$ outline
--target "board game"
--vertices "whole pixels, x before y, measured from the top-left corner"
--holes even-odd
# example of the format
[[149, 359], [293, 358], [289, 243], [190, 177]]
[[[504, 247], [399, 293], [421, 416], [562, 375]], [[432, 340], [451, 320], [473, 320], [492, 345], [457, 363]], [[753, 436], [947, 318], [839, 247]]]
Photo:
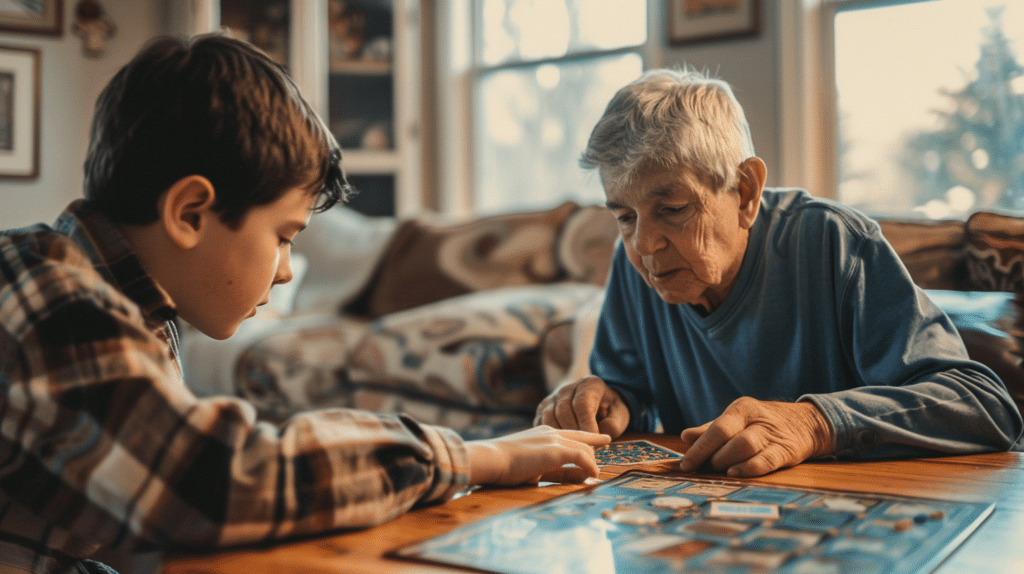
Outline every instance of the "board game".
[[391, 556], [503, 574], [720, 572], [847, 573], [869, 574], [930, 572], [976, 529], [993, 510], [995, 505], [766, 485], [762, 483], [663, 475], [631, 470], [613, 479], [531, 506], [507, 512], [397, 550]]

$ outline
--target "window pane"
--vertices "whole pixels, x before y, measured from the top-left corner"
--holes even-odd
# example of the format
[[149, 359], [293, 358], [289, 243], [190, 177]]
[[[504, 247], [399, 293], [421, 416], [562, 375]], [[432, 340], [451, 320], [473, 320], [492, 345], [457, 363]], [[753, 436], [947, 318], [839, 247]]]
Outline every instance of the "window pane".
[[835, 20], [835, 53], [838, 120], [838, 199], [871, 212], [913, 213], [935, 218], [958, 217], [983, 208], [1024, 209], [1024, 74], [1019, 55], [1024, 42], [1024, 2], [984, 0], [944, 0], [837, 12]]
[[578, 161], [593, 128], [616, 89], [639, 76], [642, 68], [641, 58], [634, 53], [562, 63], [495, 71], [482, 76], [476, 87], [476, 164], [474, 208], [481, 212], [495, 212], [526, 208], [544, 208], [570, 199], [583, 203], [604, 203], [603, 191], [596, 173], [579, 168]]
[[646, 0], [484, 0], [478, 5], [477, 20], [479, 28], [477, 52], [479, 64], [487, 66], [510, 62], [555, 58], [577, 53], [634, 46], [644, 43], [646, 39]]

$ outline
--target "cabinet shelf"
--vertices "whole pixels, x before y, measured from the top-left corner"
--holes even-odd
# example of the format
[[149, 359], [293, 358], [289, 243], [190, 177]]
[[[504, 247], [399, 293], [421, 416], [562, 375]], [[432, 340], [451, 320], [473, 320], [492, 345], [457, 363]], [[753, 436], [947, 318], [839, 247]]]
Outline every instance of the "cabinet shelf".
[[390, 61], [380, 60], [370, 60], [342, 59], [334, 58], [329, 61], [329, 71], [331, 74], [346, 75], [390, 75], [393, 71], [393, 67]]
[[[422, 92], [421, 58], [424, 51], [419, 2], [411, 0], [193, 0], [187, 2], [173, 2], [190, 35], [217, 30], [226, 25], [239, 37], [267, 44], [266, 51], [280, 51], [297, 85], [343, 148], [343, 166], [353, 185], [366, 191], [351, 206], [371, 214], [409, 216], [423, 208], [420, 120]], [[273, 24], [272, 38], [263, 38], [267, 23]], [[351, 50], [356, 40], [361, 41], [361, 50]]]
[[342, 149], [343, 158], [342, 164], [347, 174], [372, 175], [387, 175], [397, 173], [401, 166], [400, 154], [394, 151], [377, 151], [358, 149]]

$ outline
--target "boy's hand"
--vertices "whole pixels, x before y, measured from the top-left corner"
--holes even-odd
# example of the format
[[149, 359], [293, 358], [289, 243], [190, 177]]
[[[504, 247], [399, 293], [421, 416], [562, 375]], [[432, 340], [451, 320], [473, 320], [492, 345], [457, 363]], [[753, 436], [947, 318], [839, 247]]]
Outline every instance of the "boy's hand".
[[716, 419], [699, 427], [684, 430], [681, 435], [684, 445], [682, 449], [686, 456], [680, 464], [682, 472], [694, 472], [707, 461], [714, 471], [725, 472], [730, 476], [747, 477], [760, 476], [781, 468], [793, 466], [805, 460], [832, 454], [833, 435], [830, 424], [814, 403], [804, 402], [792, 403], [760, 401], [749, 397], [743, 397], [735, 401]]
[[542, 479], [555, 482], [581, 482], [588, 477], [598, 476], [598, 468], [594, 455], [594, 447], [609, 444], [610, 436], [575, 430], [560, 430], [545, 426], [539, 426], [498, 438], [466, 442], [470, 460], [470, 483], [507, 486], [530, 483], [536, 483]]
[[628, 426], [630, 415], [627, 407], [620, 394], [596, 376], [587, 376], [570, 383], [562, 385], [540, 402], [534, 421], [535, 425], [548, 425], [555, 428], [578, 429], [594, 433], [603, 433], [615, 438], [622, 434]]

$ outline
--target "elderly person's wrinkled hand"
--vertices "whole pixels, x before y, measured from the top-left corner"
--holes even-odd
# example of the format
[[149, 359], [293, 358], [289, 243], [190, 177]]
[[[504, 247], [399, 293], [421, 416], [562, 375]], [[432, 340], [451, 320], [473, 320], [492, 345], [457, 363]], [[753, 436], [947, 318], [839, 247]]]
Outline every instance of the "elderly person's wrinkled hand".
[[555, 428], [584, 430], [589, 432], [606, 434], [615, 439], [624, 432], [629, 422], [629, 411], [621, 395], [596, 376], [587, 376], [559, 387], [539, 403], [534, 421], [534, 425], [547, 425]]
[[679, 467], [683, 472], [693, 472], [706, 463], [713, 470], [737, 477], [750, 477], [761, 476], [778, 469], [793, 466], [808, 459], [826, 456], [833, 453], [833, 433], [827, 419], [812, 402], [787, 403], [762, 401], [745, 397], [735, 401], [716, 419], [699, 427], [686, 429], [681, 434], [685, 456]]

